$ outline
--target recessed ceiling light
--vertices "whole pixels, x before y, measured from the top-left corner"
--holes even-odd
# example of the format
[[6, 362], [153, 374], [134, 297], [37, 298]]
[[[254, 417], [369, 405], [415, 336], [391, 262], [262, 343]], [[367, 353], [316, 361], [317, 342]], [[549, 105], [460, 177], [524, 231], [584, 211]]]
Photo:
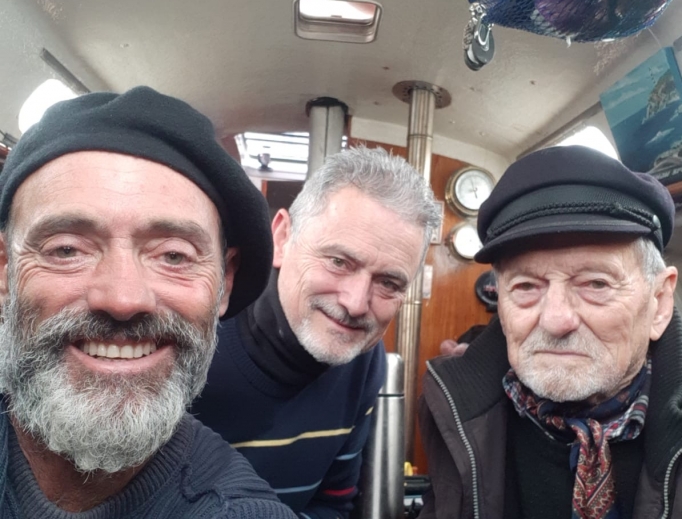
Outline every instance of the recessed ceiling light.
[[373, 0], [294, 0], [294, 23], [296, 35], [305, 39], [357, 43], [368, 43], [373, 41], [376, 37], [382, 9], [381, 4]]

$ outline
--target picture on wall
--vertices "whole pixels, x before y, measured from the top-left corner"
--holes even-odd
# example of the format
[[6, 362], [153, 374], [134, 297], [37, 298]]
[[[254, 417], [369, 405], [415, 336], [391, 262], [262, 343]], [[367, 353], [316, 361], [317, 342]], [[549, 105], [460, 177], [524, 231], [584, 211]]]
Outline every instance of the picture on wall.
[[601, 103], [613, 134], [621, 159], [626, 166], [637, 171], [648, 171], [664, 182], [678, 180], [682, 175], [682, 79], [673, 49], [668, 47], [659, 51], [600, 95]]

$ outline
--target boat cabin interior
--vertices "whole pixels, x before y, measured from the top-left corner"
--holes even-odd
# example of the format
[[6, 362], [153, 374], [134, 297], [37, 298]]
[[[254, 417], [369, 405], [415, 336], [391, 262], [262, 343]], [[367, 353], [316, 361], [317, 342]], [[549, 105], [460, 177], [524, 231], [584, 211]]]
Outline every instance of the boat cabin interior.
[[[421, 314], [411, 363], [414, 377], [407, 373], [406, 426], [407, 458], [419, 474], [429, 472], [415, 421], [415, 399], [427, 360], [438, 355], [441, 341], [456, 338], [475, 325], [486, 324], [494, 313], [494, 281], [484, 277], [491, 268], [471, 261], [477, 238], [466, 233], [476, 221], [477, 204], [470, 208], [455, 187], [463, 170], [484, 190], [498, 180], [509, 164], [530, 151], [566, 142], [588, 144], [617, 157], [638, 152], [614, 136], [618, 108], [629, 96], [638, 101], [647, 127], [647, 144], [661, 145], [646, 169], [656, 169], [675, 197], [682, 197], [682, 169], [678, 160], [682, 154], [682, 79], [682, 2], [628, 0], [577, 2], [566, 0], [535, 0], [535, 10], [525, 18], [545, 27], [542, 31], [505, 23], [504, 0], [470, 3], [465, 0], [261, 0], [257, 2], [206, 0], [200, 2], [136, 0], [4, 0], [0, 5], [0, 164], [21, 135], [53, 100], [39, 97], [46, 92], [58, 100], [94, 91], [122, 92], [141, 84], [184, 100], [209, 117], [224, 148], [239, 161], [275, 211], [290, 204], [312, 166], [313, 139], [327, 147], [331, 138], [318, 136], [321, 128], [328, 132], [340, 115], [334, 146], [377, 145], [408, 158], [429, 180], [438, 200], [443, 202], [444, 223], [430, 245], [423, 276]], [[582, 13], [574, 5], [619, 4], [620, 14], [637, 11], [641, 16], [628, 30], [587, 34], [582, 30], [596, 20], [600, 11]], [[574, 4], [570, 22], [554, 24], [545, 7]], [[682, 232], [677, 232], [668, 248], [667, 261], [682, 267]], [[661, 81], [652, 60], [663, 60], [675, 79]], [[391, 326], [384, 340], [389, 351], [398, 350], [396, 326]], [[645, 67], [652, 83], [643, 98], [637, 79]]]

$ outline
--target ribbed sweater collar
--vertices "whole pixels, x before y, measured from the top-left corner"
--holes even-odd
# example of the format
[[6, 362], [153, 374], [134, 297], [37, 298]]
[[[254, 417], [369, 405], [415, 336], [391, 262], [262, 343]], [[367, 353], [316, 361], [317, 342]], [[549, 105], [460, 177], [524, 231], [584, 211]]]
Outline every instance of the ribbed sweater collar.
[[15, 433], [11, 426], [3, 405], [0, 430], [0, 448], [3, 456], [0, 461], [7, 464], [5, 483], [10, 486], [15, 497], [22, 517], [49, 519], [109, 519], [136, 516], [142, 506], [156, 494], [163, 491], [168, 482], [179, 477], [178, 473], [187, 465], [192, 447], [193, 433], [188, 414], [182, 419], [176, 432], [168, 443], [162, 447], [139, 474], [127, 485], [123, 491], [90, 510], [82, 513], [72, 513], [62, 510], [48, 500], [40, 489], [31, 469], [20, 447]]
[[294, 389], [305, 387], [330, 367], [326, 364], [318, 362], [302, 347], [288, 323], [280, 302], [277, 285], [279, 270], [273, 269], [267, 288], [257, 301], [237, 316], [237, 325], [245, 346], [246, 352], [257, 367], [277, 383]]

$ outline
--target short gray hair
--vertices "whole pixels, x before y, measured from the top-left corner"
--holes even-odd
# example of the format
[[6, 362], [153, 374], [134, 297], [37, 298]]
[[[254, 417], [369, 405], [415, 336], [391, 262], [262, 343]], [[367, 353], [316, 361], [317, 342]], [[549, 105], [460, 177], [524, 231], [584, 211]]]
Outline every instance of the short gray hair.
[[292, 236], [295, 238], [304, 226], [307, 219], [321, 213], [326, 207], [329, 196], [347, 187], [354, 187], [378, 202], [384, 207], [395, 212], [406, 221], [420, 226], [424, 231], [424, 240], [423, 255], [427, 250], [433, 230], [438, 228], [442, 218], [442, 214], [430, 187], [421, 175], [401, 157], [395, 156], [380, 148], [370, 149], [362, 146], [344, 150], [327, 158], [322, 166], [307, 179], [302, 190], [292, 204], [289, 211], [292, 224]]
[[649, 284], [653, 283], [657, 275], [666, 268], [666, 264], [661, 253], [652, 240], [645, 237], [639, 237], [634, 243], [635, 252], [638, 257], [643, 275]]

